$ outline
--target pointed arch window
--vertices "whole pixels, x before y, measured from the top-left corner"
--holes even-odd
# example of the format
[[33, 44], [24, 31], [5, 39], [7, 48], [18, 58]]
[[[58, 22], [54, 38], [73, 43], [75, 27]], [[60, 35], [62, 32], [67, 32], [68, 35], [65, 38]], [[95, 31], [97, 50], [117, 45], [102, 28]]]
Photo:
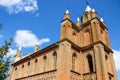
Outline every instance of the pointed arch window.
[[57, 59], [57, 53], [55, 51], [53, 54], [53, 69], [56, 69]]
[[90, 43], [90, 31], [88, 30], [86, 30], [84, 35], [85, 45], [89, 45]]
[[75, 52], [72, 56], [72, 70], [75, 71], [76, 63], [76, 56]]
[[46, 70], [47, 58], [45, 55], [43, 58], [44, 60], [43, 71], [47, 71]]
[[76, 42], [77, 42], [77, 35], [74, 31], [72, 35], [73, 37], [73, 41]]
[[92, 56], [91, 55], [87, 55], [87, 58], [89, 67], [89, 71], [92, 72], [93, 72], [93, 65]]

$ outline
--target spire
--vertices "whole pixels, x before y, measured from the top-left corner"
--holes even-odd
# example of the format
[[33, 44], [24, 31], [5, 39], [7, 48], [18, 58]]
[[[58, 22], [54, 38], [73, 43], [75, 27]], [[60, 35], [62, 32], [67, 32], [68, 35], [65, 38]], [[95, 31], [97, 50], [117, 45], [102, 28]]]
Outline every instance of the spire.
[[91, 11], [91, 9], [89, 5], [88, 4], [85, 10], [86, 11]]
[[20, 60], [21, 58], [21, 51], [22, 45], [20, 45], [18, 49], [14, 58], [14, 62], [16, 62]]
[[66, 10], [66, 14], [69, 14], [69, 12], [70, 11]]
[[93, 7], [92, 12], [95, 12], [95, 9]]
[[81, 22], [80, 23], [80, 18], [78, 16], [76, 24], [78, 26], [80, 26]]
[[103, 22], [104, 22], [103, 18], [100, 18], [100, 21]]
[[64, 15], [64, 19], [70, 19], [70, 14], [68, 10], [69, 9], [67, 9]]
[[77, 22], [81, 20], [80, 19], [78, 16], [77, 21]]
[[106, 25], [103, 19], [104, 18], [100, 18], [100, 21], [105, 25]]
[[22, 48], [22, 44], [20, 45], [18, 50], [20, 50], [20, 52]]
[[39, 40], [38, 40], [35, 45], [34, 50], [34, 52], [37, 52], [38, 51], [40, 47], [39, 44]]

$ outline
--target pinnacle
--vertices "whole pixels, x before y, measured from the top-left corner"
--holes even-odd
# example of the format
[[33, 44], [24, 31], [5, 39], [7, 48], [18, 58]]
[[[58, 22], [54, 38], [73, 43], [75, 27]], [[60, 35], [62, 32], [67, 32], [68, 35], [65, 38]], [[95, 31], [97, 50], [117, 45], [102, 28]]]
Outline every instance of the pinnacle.
[[95, 9], [93, 7], [92, 12], [95, 12]]
[[80, 18], [78, 16], [77, 21], [80, 21]]
[[66, 14], [69, 14], [69, 12], [70, 11], [66, 10]]
[[20, 45], [18, 50], [21, 50], [22, 48], [22, 44]]
[[103, 18], [100, 18], [100, 21], [103, 22], [104, 22]]
[[90, 5], [89, 7], [88, 4], [85, 10], [86, 11], [91, 11]]

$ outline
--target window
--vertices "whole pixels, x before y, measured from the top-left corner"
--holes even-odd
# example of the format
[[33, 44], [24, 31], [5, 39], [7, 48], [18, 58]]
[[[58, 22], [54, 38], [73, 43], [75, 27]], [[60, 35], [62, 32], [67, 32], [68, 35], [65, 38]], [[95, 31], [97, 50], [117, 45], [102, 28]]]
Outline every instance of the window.
[[109, 80], [113, 80], [112, 79], [109, 75]]
[[15, 70], [17, 70], [17, 67], [15, 67]]
[[35, 59], [35, 63], [37, 63], [37, 61], [39, 60]]
[[28, 62], [28, 67], [30, 64], [30, 62]]
[[47, 57], [45, 55], [43, 59], [44, 59], [44, 62], [43, 71], [46, 71], [46, 69]]
[[38, 72], [37, 71], [37, 66], [38, 62], [37, 64], [38, 60], [36, 57], [35, 61], [34, 70], [35, 72], [34, 73]]
[[77, 42], [77, 35], [74, 31], [72, 35], [73, 37], [72, 38], [74, 42]]
[[105, 57], [106, 61], [108, 58], [106, 54]]
[[24, 68], [24, 64], [23, 63], [22, 68]]
[[87, 55], [87, 58], [89, 67], [89, 71], [92, 72], [93, 72], [93, 67], [92, 56], [91, 55]]
[[76, 54], [74, 53], [72, 57], [72, 70], [75, 71], [75, 66], [76, 68], [75, 64], [76, 66]]
[[53, 69], [56, 69], [57, 57], [57, 53], [55, 51], [53, 54], [53, 60], [54, 58], [53, 63]]
[[90, 43], [90, 31], [88, 30], [86, 30], [84, 36], [85, 45], [89, 45]]

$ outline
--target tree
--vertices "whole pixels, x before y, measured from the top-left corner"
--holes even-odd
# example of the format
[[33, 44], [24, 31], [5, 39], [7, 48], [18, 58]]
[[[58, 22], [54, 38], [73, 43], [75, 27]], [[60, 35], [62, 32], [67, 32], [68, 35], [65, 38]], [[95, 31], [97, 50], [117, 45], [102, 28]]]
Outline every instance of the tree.
[[0, 80], [5, 80], [8, 74], [9, 67], [10, 63], [10, 56], [5, 58], [5, 57], [7, 54], [8, 51], [9, 53], [9, 46], [10, 46], [12, 41], [14, 40], [10, 39], [9, 41], [5, 41], [5, 44], [4, 45], [0, 47]]

